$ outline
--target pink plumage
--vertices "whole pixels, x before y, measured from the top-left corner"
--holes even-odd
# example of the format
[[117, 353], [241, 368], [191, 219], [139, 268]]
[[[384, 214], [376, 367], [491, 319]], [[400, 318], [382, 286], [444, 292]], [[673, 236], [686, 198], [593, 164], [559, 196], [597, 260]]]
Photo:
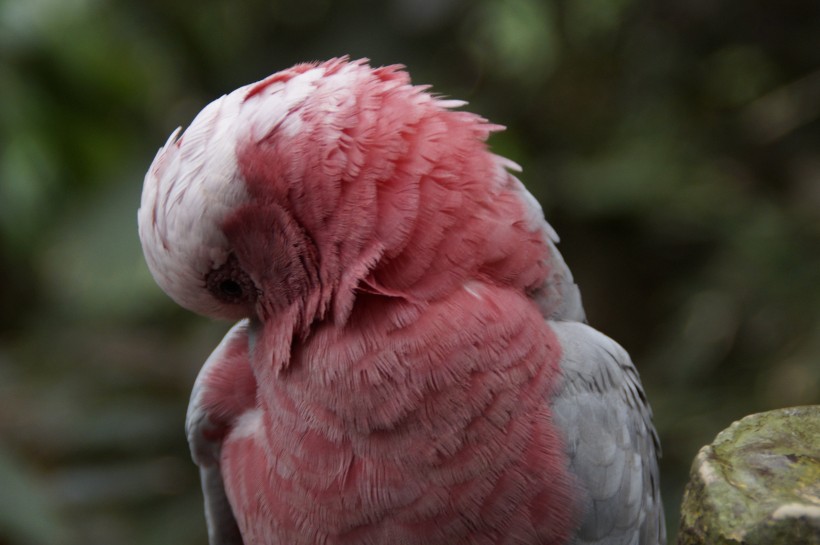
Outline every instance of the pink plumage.
[[371, 68], [363, 61], [297, 65], [209, 104], [180, 138], [173, 137], [158, 154], [146, 178], [139, 216], [141, 237], [148, 264], [159, 284], [181, 305], [213, 317], [242, 318], [204, 366], [193, 392], [187, 427], [194, 458], [201, 468], [211, 543], [308, 544], [470, 544], [657, 543], [664, 539], [657, 488], [656, 439], [635, 371], [621, 347], [584, 325], [579, 295], [538, 204], [510, 172], [516, 165], [487, 151], [486, 140], [498, 127], [414, 85], [400, 67]]

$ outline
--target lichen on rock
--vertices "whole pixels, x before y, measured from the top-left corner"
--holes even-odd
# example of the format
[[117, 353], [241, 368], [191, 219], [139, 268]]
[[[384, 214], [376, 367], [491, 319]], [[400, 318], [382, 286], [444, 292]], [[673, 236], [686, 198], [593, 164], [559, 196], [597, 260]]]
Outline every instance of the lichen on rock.
[[718, 435], [713, 443], [702, 448], [695, 458], [683, 499], [681, 525], [677, 545], [820, 545], [820, 406], [806, 406], [777, 410], [748, 416], [734, 423]]

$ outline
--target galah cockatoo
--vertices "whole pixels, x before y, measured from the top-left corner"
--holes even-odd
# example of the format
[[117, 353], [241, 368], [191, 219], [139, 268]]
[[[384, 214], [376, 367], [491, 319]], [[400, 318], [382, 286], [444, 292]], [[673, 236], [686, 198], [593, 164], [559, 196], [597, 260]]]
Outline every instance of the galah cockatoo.
[[210, 317], [239, 320], [205, 363], [195, 383], [186, 423], [188, 440], [201, 473], [210, 544], [282, 544], [657, 544], [665, 541], [657, 462], [658, 440], [640, 381], [627, 353], [612, 340], [586, 325], [578, 289], [555, 244], [557, 238], [536, 201], [513, 174], [517, 165], [488, 151], [486, 139], [500, 127], [457, 108], [465, 103], [431, 95], [424, 86], [413, 86], [400, 66], [373, 68], [364, 61], [333, 60], [320, 64], [301, 64], [235, 91], [209, 104], [180, 136], [177, 130], [157, 155], [146, 176], [138, 218], [145, 258], [157, 282], [180, 306]]

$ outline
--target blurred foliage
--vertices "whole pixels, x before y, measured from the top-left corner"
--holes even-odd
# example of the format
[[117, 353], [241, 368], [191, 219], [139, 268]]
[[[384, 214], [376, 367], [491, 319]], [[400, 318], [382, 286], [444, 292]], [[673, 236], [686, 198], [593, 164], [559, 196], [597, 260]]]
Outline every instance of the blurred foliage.
[[197, 0], [0, 0], [0, 545], [205, 543], [205, 530], [195, 469], [190, 462], [182, 429], [188, 395], [198, 368], [226, 328], [178, 310], [155, 286], [142, 260], [135, 222], [143, 173], [168, 134], [216, 96], [298, 62], [348, 54], [380, 64], [405, 63], [417, 83], [432, 83], [437, 92], [473, 102], [469, 108], [510, 127], [491, 141], [495, 150], [524, 165], [523, 178], [564, 240], [561, 247], [581, 286], [592, 324], [624, 344], [641, 369], [664, 445], [663, 484], [673, 536], [683, 479], [697, 449], [738, 416], [771, 408], [820, 402], [820, 3], [810, 1], [570, 0]]

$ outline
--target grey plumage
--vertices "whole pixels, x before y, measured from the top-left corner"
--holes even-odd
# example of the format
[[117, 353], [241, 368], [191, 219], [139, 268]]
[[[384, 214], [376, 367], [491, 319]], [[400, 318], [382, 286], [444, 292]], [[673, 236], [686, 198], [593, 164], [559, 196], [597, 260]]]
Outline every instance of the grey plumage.
[[244, 342], [244, 334], [248, 326], [248, 320], [241, 320], [230, 330], [206, 361], [199, 373], [193, 389], [186, 417], [186, 434], [193, 459], [200, 469], [201, 486], [203, 491], [205, 515], [210, 545], [243, 545], [243, 540], [235, 517], [226, 494], [220, 463], [222, 443], [225, 423], [214, 422], [210, 413], [205, 409], [203, 400], [209, 375], [217, 368], [224, 365], [230, 344], [234, 342]]
[[654, 545], [666, 543], [665, 526], [659, 490], [659, 474], [657, 459], [660, 452], [659, 440], [651, 421], [652, 415], [639, 380], [638, 373], [624, 349], [611, 339], [584, 324], [575, 322], [550, 322], [562, 345], [561, 379], [552, 402], [553, 413], [557, 426], [564, 431], [571, 467], [586, 495], [586, 508], [575, 541], [576, 545]]

